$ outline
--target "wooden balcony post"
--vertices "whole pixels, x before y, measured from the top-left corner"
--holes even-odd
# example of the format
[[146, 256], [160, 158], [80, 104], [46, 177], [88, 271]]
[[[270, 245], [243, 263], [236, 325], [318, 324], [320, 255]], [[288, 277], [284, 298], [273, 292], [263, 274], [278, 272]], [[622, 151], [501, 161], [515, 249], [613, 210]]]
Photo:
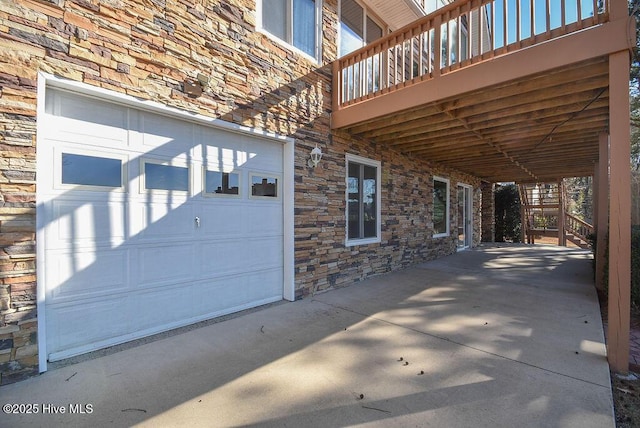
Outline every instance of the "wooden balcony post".
[[608, 208], [609, 186], [608, 168], [609, 166], [609, 138], [608, 134], [603, 132], [599, 136], [599, 167], [597, 173], [598, 188], [597, 193], [598, 197], [596, 202], [598, 215], [598, 221], [594, 225], [596, 229], [596, 242], [597, 244], [595, 256], [596, 267], [595, 278], [595, 284], [598, 289], [603, 290], [605, 281], [604, 274], [604, 267], [606, 262], [605, 253], [607, 242], [609, 212]]
[[629, 360], [630, 319], [631, 221], [630, 136], [629, 73], [630, 63], [628, 50], [609, 55], [610, 105], [609, 109], [610, 131], [610, 192], [609, 205], [610, 209], [609, 230], [608, 336], [608, 356], [611, 369], [623, 373], [628, 372]]
[[564, 195], [564, 188], [563, 183], [561, 180], [558, 184], [558, 232], [559, 246], [566, 246], [565, 218]]
[[340, 62], [339, 60], [335, 60], [332, 65], [333, 73], [332, 80], [333, 78], [332, 89], [332, 111], [336, 111], [339, 110], [342, 97], [341, 95], [342, 87], [341, 81]]
[[595, 162], [594, 167], [593, 177], [591, 186], [592, 186], [593, 201], [592, 208], [591, 219], [592, 217], [592, 224], [594, 225], [594, 229], [596, 229], [598, 224], [598, 205], [599, 191], [598, 193], [599, 187], [599, 162]]

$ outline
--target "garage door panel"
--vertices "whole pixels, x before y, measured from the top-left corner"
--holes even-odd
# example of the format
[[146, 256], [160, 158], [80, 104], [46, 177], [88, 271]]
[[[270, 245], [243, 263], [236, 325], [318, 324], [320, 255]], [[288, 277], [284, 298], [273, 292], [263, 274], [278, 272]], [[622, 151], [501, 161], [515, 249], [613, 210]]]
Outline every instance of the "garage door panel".
[[146, 246], [138, 249], [138, 268], [139, 276], [138, 280], [141, 286], [160, 286], [177, 282], [175, 281], [183, 282], [195, 279], [194, 265], [195, 249], [194, 245], [186, 244], [173, 243], [169, 245], [157, 246]]
[[247, 144], [245, 147], [249, 157], [243, 167], [252, 170], [276, 173], [281, 172], [281, 168], [277, 166], [282, 164], [282, 146], [276, 143], [270, 142], [266, 142], [262, 145], [254, 144]]
[[245, 232], [246, 226], [246, 206], [242, 204], [227, 204], [213, 205], [215, 201], [205, 206], [201, 209], [202, 214], [201, 219], [201, 230], [197, 231], [201, 233], [203, 238], [209, 239], [213, 238], [226, 239], [233, 237], [237, 237]]
[[262, 269], [276, 268], [282, 265], [282, 256], [283, 254], [282, 241], [269, 238], [265, 239], [252, 239], [250, 242], [252, 250], [251, 253], [246, 255], [248, 265], [257, 270]]
[[[62, 248], [72, 246], [103, 245], [116, 246], [120, 245], [125, 241], [126, 205], [122, 203], [116, 204], [103, 200], [70, 200], [59, 199], [51, 201], [54, 225], [48, 229], [51, 233], [48, 237], [50, 244], [47, 248]], [[105, 194], [102, 199], [109, 197]]]
[[277, 235], [282, 233], [282, 208], [281, 204], [267, 203], [263, 201], [256, 201], [246, 208], [247, 223], [248, 229], [248, 233], [253, 236], [262, 236]]
[[233, 168], [243, 167], [247, 160], [249, 155], [245, 142], [236, 134], [199, 127], [198, 134], [201, 135], [200, 140], [203, 143], [197, 148], [201, 149], [201, 156], [204, 164], [212, 166], [225, 166]]
[[247, 255], [247, 247], [240, 242], [229, 240], [201, 244], [202, 248], [200, 255], [200, 267], [202, 274], [208, 277], [221, 276], [240, 273], [254, 267], [248, 264]]
[[47, 113], [55, 115], [58, 122], [55, 127], [47, 130], [48, 137], [70, 141], [83, 137], [85, 142], [89, 140], [95, 140], [127, 142], [128, 111], [116, 105], [90, 98], [80, 96], [64, 91], [51, 90], [47, 95], [45, 107]]
[[122, 296], [115, 298], [106, 298], [99, 301], [91, 301], [85, 302], [81, 305], [60, 305], [50, 308], [47, 314], [47, 347], [50, 354], [106, 339], [116, 337], [129, 329], [129, 317], [124, 316], [123, 309], [127, 307], [127, 297]]
[[277, 298], [282, 296], [283, 290], [282, 292], [283, 276], [282, 269], [274, 268], [276, 269], [265, 270], [248, 275], [244, 291], [245, 295], [264, 301], [275, 301]]
[[190, 153], [194, 145], [194, 125], [191, 123], [160, 115], [143, 112], [138, 112], [139, 120], [139, 128], [133, 130], [139, 132], [141, 139], [140, 141], [145, 148], [144, 152], [151, 152], [155, 154], [166, 154], [172, 157], [185, 154]]
[[167, 238], [178, 237], [183, 238], [192, 235], [197, 227], [193, 205], [189, 203], [161, 203], [153, 202], [151, 203], [139, 203], [136, 207], [132, 207], [132, 211], [137, 218], [135, 223], [138, 225], [140, 238], [147, 240], [166, 240]]
[[131, 301], [131, 314], [137, 314], [135, 317], [136, 329], [141, 330], [156, 328], [159, 326], [166, 326], [193, 317], [191, 310], [192, 301], [191, 286], [186, 284], [180, 284], [158, 290], [156, 289], [151, 291], [138, 293]]
[[48, 300], [54, 302], [77, 299], [81, 299], [93, 296], [103, 296], [124, 291], [128, 288], [129, 280], [129, 251], [125, 249], [107, 249], [72, 251], [49, 251], [45, 254], [47, 259], [46, 268]]
[[[104, 130], [99, 134], [93, 134], [89, 127], [85, 127], [85, 129], [78, 129], [78, 121], [61, 119], [60, 121], [64, 128], [48, 133], [47, 138], [51, 143], [70, 143], [79, 144], [84, 147], [91, 146], [98, 148], [110, 147], [111, 148], [119, 148], [128, 145], [128, 134], [123, 132]], [[98, 129], [105, 127], [95, 126]]]
[[[278, 286], [267, 285], [267, 281], [282, 279], [280, 273], [268, 271], [262, 271], [223, 277], [193, 284], [193, 292], [194, 298], [191, 306], [195, 314], [203, 316], [216, 316], [236, 312], [248, 308], [276, 301], [282, 299], [282, 289]], [[205, 296], [215, 296], [220, 298], [210, 299]]]

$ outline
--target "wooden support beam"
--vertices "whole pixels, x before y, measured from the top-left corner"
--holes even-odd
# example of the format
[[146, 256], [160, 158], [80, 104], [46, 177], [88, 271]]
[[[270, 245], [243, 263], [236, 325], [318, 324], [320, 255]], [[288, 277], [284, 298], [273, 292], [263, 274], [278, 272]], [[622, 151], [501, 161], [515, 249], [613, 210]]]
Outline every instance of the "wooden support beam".
[[608, 134], [603, 132], [599, 136], [599, 157], [597, 175], [598, 188], [597, 193], [598, 197], [596, 201], [598, 217], [598, 221], [594, 225], [596, 228], [596, 249], [595, 260], [596, 264], [595, 281], [596, 287], [601, 290], [605, 289], [604, 267], [606, 262], [605, 253], [607, 243], [609, 210], [608, 212], [609, 180], [608, 174], [609, 166], [609, 138]]
[[[609, 205], [610, 209], [609, 230], [608, 337], [608, 355], [611, 368], [616, 372], [627, 373], [629, 368], [630, 308], [631, 219], [630, 140], [629, 72], [630, 64], [628, 50], [609, 55], [610, 74], [610, 194]], [[612, 3], [622, 3], [618, 0]]]
[[564, 190], [565, 192], [563, 181], [558, 181], [558, 206], [559, 210], [558, 215], [558, 232], [559, 246], [567, 246], [564, 219], [565, 221]]
[[[592, 223], [594, 226], [594, 233], [597, 228], [598, 220], [598, 193], [599, 179], [598, 175], [599, 173], [599, 162], [595, 162], [594, 167], [592, 183], [591, 183], [593, 199], [592, 210]], [[595, 253], [594, 256], [595, 259]]]

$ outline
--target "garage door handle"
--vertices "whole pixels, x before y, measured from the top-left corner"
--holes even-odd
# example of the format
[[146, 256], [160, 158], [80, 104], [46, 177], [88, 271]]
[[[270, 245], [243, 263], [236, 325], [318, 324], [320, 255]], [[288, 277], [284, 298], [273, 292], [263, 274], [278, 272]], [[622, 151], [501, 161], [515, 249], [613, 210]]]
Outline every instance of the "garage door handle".
[[200, 219], [199, 217], [195, 217], [195, 223], [197, 228], [201, 227], [200, 226]]

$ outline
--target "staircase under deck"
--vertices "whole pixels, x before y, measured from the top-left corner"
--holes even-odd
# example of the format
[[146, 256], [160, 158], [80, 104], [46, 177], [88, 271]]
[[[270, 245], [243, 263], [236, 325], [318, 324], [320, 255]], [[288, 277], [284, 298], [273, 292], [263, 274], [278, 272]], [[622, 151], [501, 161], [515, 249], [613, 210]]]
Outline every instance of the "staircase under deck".
[[[599, 135], [608, 130], [610, 110], [609, 89], [612, 78], [609, 61], [611, 54], [628, 50], [635, 42], [633, 23], [627, 18], [611, 20], [607, 3], [593, 3], [595, 15], [553, 28], [549, 17], [546, 31], [521, 39], [508, 33], [513, 25], [520, 25], [535, 11], [498, 14], [497, 1], [460, 0], [335, 62], [332, 128], [369, 139], [415, 157], [446, 165], [479, 177], [488, 182], [512, 181], [525, 182], [553, 181], [563, 177], [592, 175], [599, 155]], [[558, 0], [565, 20], [571, 14], [565, 11], [567, 0]]]

